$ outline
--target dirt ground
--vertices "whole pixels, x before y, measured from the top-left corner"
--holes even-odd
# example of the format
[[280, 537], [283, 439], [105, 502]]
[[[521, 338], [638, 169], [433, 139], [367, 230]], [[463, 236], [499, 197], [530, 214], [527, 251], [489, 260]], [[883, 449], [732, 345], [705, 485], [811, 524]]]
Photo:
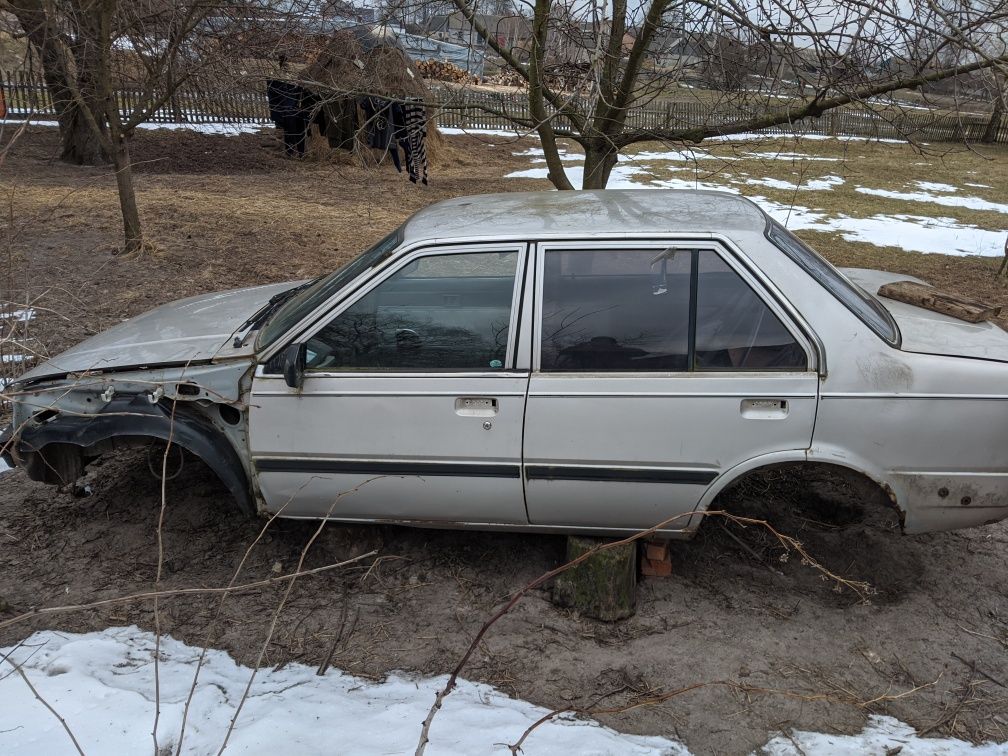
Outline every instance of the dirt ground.
[[[641, 582], [636, 616], [615, 625], [588, 621], [551, 605], [547, 590], [535, 590], [491, 630], [463, 674], [549, 708], [626, 707], [678, 689], [704, 684], [662, 703], [598, 717], [617, 730], [681, 738], [695, 753], [746, 754], [778, 730], [859, 731], [870, 713], [891, 714], [929, 735], [949, 735], [973, 741], [1008, 741], [1008, 526], [905, 538], [892, 522], [848, 523], [842, 511], [812, 507], [808, 492], [794, 481], [773, 481], [728, 495], [720, 504], [770, 518], [777, 528], [798, 538], [827, 568], [878, 590], [866, 604], [849, 590], [838, 592], [761, 529], [707, 521], [695, 541], [673, 546], [673, 577]], [[325, 159], [297, 164], [281, 158], [270, 136], [217, 137], [161, 132], [140, 134], [134, 147], [140, 203], [154, 249], [138, 257], [117, 256], [118, 230], [112, 178], [106, 169], [68, 167], [54, 160], [55, 132], [39, 129], [16, 146], [1, 169], [8, 263], [3, 299], [31, 303], [40, 313], [30, 326], [38, 352], [56, 352], [83, 337], [162, 302], [194, 293], [315, 275], [340, 264], [413, 211], [441, 197], [544, 186], [541, 182], [499, 178], [508, 170], [529, 165], [510, 148], [473, 137], [452, 138], [434, 167], [431, 188], [416, 187], [389, 168], [367, 169]], [[441, 675], [452, 668], [486, 618], [510, 593], [561, 561], [565, 541], [552, 537], [326, 525], [304, 565], [314, 567], [377, 549], [380, 562], [304, 578], [296, 584], [266, 655], [267, 664], [320, 663], [332, 652], [332, 666], [374, 677], [396, 669]], [[131, 452], [89, 467], [87, 497], [52, 490], [11, 471], [0, 478], [0, 621], [35, 607], [72, 604], [151, 589], [157, 566], [156, 527], [162, 497], [142, 452]], [[165, 588], [225, 586], [263, 523], [239, 518], [213, 475], [194, 462], [169, 484], [164, 528]], [[244, 663], [255, 662], [283, 588], [275, 586], [230, 597], [209, 640]], [[1000, 293], [990, 274], [997, 262], [893, 253], [893, 267], [969, 293]], [[0, 645], [10, 645], [43, 626], [77, 632], [129, 624], [154, 629], [148, 602], [39, 618], [0, 631]], [[276, 522], [250, 556], [242, 580], [255, 580], [292, 569], [317, 523]], [[218, 597], [164, 600], [161, 629], [190, 644], [204, 643]]]

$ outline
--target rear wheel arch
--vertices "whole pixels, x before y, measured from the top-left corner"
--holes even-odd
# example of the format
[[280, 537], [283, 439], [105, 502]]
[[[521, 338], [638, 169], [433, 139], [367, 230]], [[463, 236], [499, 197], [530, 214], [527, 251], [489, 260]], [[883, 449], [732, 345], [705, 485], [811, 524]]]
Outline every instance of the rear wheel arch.
[[[770, 454], [751, 459], [725, 472], [714, 481], [697, 506], [697, 512], [709, 511], [719, 495], [746, 482], [775, 471], [793, 470], [799, 473], [803, 479], [819, 482], [830, 480], [836, 483], [849, 486], [862, 496], [867, 509], [889, 509], [895, 511], [902, 531], [906, 514], [901, 506], [901, 499], [882, 473], [871, 465], [850, 457], [839, 459], [835, 455], [823, 456], [800, 450]], [[697, 527], [703, 517], [699, 517], [691, 525]]]

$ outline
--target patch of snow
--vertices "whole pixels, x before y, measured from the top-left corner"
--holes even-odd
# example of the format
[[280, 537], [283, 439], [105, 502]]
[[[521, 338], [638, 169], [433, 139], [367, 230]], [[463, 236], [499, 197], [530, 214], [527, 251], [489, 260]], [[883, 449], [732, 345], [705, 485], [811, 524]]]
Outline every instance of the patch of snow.
[[923, 202], [952, 207], [962, 207], [977, 210], [986, 210], [1008, 214], [1008, 204], [992, 202], [979, 197], [952, 196], [925, 192], [905, 192], [859, 186], [854, 189], [860, 193], [906, 201]]
[[960, 224], [951, 217], [926, 217], [900, 214], [892, 215], [878, 214], [868, 218], [856, 218], [844, 215], [830, 217], [827, 213], [800, 206], [790, 206], [760, 197], [751, 197], [762, 209], [791, 230], [803, 229], [828, 232], [839, 232], [845, 240], [863, 242], [882, 247], [890, 246], [923, 253], [939, 253], [960, 256], [966, 255], [1003, 256], [1005, 231], [990, 231], [970, 225]]
[[958, 188], [952, 185], [942, 183], [923, 181], [918, 180], [914, 182], [916, 186], [922, 190], [929, 192], [943, 192], [950, 193], [957, 192]]
[[[614, 189], [643, 188], [649, 185], [646, 177], [639, 178], [644, 172], [642, 168], [637, 166], [625, 166], [617, 165], [612, 170], [607, 188]], [[504, 178], [517, 178], [548, 179], [548, 169], [544, 167], [519, 170], [506, 174]], [[582, 185], [585, 167], [581, 166], [565, 166], [565, 172], [573, 186], [578, 187]], [[659, 185], [659, 182], [651, 182], [655, 185]]]
[[827, 175], [801, 184], [797, 184], [787, 181], [770, 177], [745, 179], [743, 183], [750, 185], [758, 185], [781, 190], [792, 191], [806, 190], [813, 191], [830, 191], [836, 186], [842, 185], [846, 182], [841, 176]]
[[16, 354], [6, 354], [0, 355], [0, 362], [5, 363], [19, 363], [29, 359], [29, 356], [24, 354], [14, 353]]
[[964, 185], [975, 188], [992, 188], [990, 185], [977, 183], [964, 182]]
[[[736, 188], [716, 183], [705, 182], [698, 179], [691, 180], [676, 178], [669, 178], [667, 179], [655, 179], [651, 181], [649, 186], [660, 188], [697, 190], [726, 192], [734, 194], [741, 194]], [[638, 188], [642, 188], [640, 184], [637, 184]]]
[[[184, 130], [207, 134], [235, 135], [253, 133], [258, 133], [265, 128], [272, 128], [271, 124], [267, 124], [256, 122], [230, 123], [167, 123], [147, 122], [139, 124], [138, 128], [146, 130]], [[57, 128], [59, 124], [55, 121], [39, 120], [32, 120], [31, 125], [36, 126]], [[20, 121], [13, 121], [5, 119], [4, 124], [20, 123]]]
[[810, 753], [819, 756], [846, 756], [850, 754], [875, 754], [898, 753], [902, 756], [1002, 756], [1006, 753], [1005, 745], [988, 742], [978, 746], [953, 738], [919, 738], [912, 727], [888, 716], [872, 715], [860, 734], [850, 736], [793, 731], [788, 735], [779, 735], [768, 742], [760, 751], [767, 756], [803, 756]]
[[514, 130], [483, 129], [473, 128], [438, 127], [438, 130], [445, 135], [477, 135], [498, 136], [510, 138], [521, 138], [526, 137], [533, 138], [538, 140], [538, 134], [534, 132], [521, 132]]
[[[413, 754], [423, 720], [447, 676], [423, 679], [395, 673], [378, 683], [332, 670], [319, 677], [315, 668], [293, 662], [277, 671], [260, 669], [228, 744], [228, 753], [356, 753]], [[154, 707], [153, 661], [154, 635], [132, 626], [82, 634], [39, 631], [11, 654], [47, 702], [60, 713], [86, 753], [137, 753], [150, 749]], [[487, 685], [460, 680], [431, 727], [428, 754], [508, 754], [507, 743], [513, 743], [548, 710], [510, 697]], [[221, 651], [211, 650], [207, 655], [188, 716], [181, 752], [188, 754], [216, 753], [252, 671]], [[621, 734], [594, 721], [560, 717], [537, 728], [522, 745], [524, 754], [584, 753], [689, 756], [683, 744], [663, 738]], [[0, 753], [68, 753], [73, 747], [59, 722], [31, 693], [22, 679], [6, 665], [0, 673], [0, 692], [5, 724], [0, 730]], [[161, 752], [175, 752], [183, 711], [200, 650], [165, 636], [160, 645], [160, 716], [157, 737]], [[1, 657], [13, 649], [0, 649]]]
[[[910, 143], [905, 139], [901, 139], [868, 137], [841, 135], [799, 134], [798, 138], [819, 141], [833, 139], [848, 142], [854, 141], [865, 142], [880, 143], [899, 144], [904, 145]], [[919, 143], [924, 147], [928, 143]]]

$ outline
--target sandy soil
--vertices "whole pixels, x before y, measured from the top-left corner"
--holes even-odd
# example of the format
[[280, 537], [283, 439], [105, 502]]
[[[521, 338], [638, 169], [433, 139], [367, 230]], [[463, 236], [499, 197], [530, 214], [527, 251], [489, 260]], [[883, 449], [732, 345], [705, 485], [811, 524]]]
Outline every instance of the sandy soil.
[[[885, 518], [845, 525], [844, 511], [820, 507], [795, 480], [774, 480], [725, 497], [724, 506], [768, 517], [831, 570], [872, 584], [878, 592], [865, 604], [850, 590], [838, 592], [759, 528], [707, 522], [694, 542], [673, 547], [673, 578], [643, 580], [635, 618], [616, 624], [594, 623], [552, 606], [545, 590], [534, 591], [493, 628], [463, 674], [545, 706], [620, 708], [698, 683], [703, 685], [659, 704], [599, 717], [618, 730], [678, 737], [697, 753], [746, 753], [779, 729], [858, 732], [869, 713], [890, 713], [928, 734], [948, 734], [974, 741], [1008, 739], [1008, 567], [1005, 560], [1008, 526], [906, 538]], [[5, 299], [30, 299], [41, 311], [32, 328], [40, 351], [56, 351], [97, 329], [184, 294], [306, 276], [331, 268], [380, 235], [412, 210], [449, 195], [540, 186], [499, 177], [521, 159], [472, 137], [453, 140], [434, 169], [432, 188], [415, 187], [389, 169], [368, 169], [322, 161], [296, 165], [279, 157], [270, 138], [143, 134], [135, 146], [142, 209], [155, 250], [136, 259], [114, 255], [117, 231], [112, 179], [105, 170], [70, 168], [52, 160], [54, 134], [40, 131], [8, 155], [1, 182], [13, 222], [7, 223]], [[333, 666], [376, 677], [396, 668], [430, 674], [449, 672], [485, 619], [508, 594], [560, 562], [564, 544], [561, 538], [328, 525], [308, 555], [307, 568], [377, 549], [379, 564], [305, 578], [296, 585], [267, 651], [267, 664], [320, 663], [332, 651]], [[142, 452], [131, 452], [88, 468], [88, 497], [32, 484], [18, 470], [0, 478], [0, 620], [36, 607], [86, 602], [151, 588], [157, 565], [156, 530], [161, 495]], [[239, 519], [214, 476], [194, 462], [169, 484], [164, 529], [165, 587], [225, 585], [263, 523]], [[245, 663], [255, 662], [282, 589], [275, 586], [229, 598], [209, 640]], [[150, 603], [105, 608], [28, 621], [0, 631], [0, 645], [12, 644], [42, 626], [77, 631], [133, 623], [153, 629]], [[243, 579], [254, 580], [293, 568], [316, 523], [277, 522], [251, 554]], [[161, 629], [189, 643], [202, 644], [219, 599], [190, 598], [163, 601]], [[949, 281], [960, 281], [975, 262], [950, 261]]]

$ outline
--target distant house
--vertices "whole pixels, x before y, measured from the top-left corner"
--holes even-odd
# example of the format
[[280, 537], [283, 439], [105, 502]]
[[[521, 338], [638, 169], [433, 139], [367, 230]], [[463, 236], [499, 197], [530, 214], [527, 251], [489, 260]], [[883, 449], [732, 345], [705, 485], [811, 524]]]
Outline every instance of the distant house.
[[[527, 42], [531, 35], [531, 19], [515, 15], [497, 15], [480, 13], [475, 16], [477, 23], [487, 29], [504, 49], [520, 51], [527, 48]], [[457, 11], [452, 13], [435, 15], [426, 24], [427, 35], [448, 42], [482, 48], [485, 44], [462, 13]]]

